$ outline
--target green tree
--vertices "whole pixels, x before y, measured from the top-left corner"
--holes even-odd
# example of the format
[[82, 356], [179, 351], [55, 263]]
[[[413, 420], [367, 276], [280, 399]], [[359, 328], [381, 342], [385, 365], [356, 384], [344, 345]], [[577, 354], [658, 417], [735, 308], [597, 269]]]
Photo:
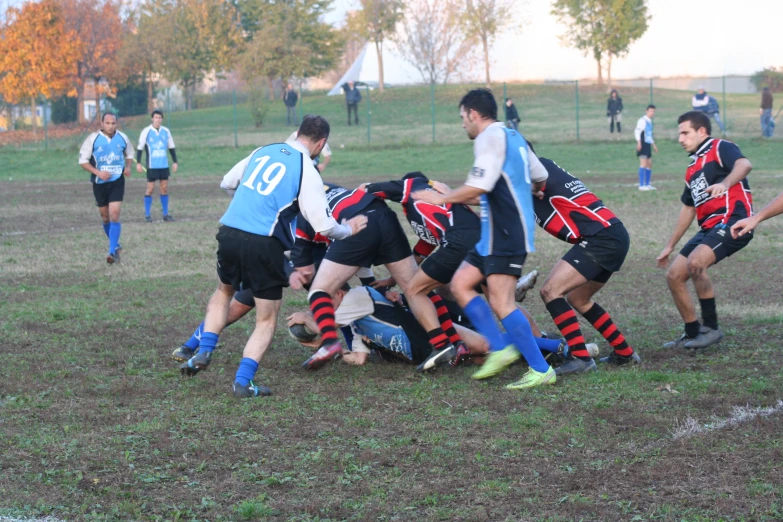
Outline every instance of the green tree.
[[273, 96], [272, 81], [279, 78], [287, 80], [294, 76], [300, 77], [315, 76], [333, 67], [338, 62], [344, 42], [338, 30], [320, 19], [331, 8], [331, 0], [244, 0], [238, 4], [243, 29], [248, 41], [245, 50], [239, 61], [240, 72], [245, 80], [249, 82], [265, 79], [270, 83], [270, 96]]
[[466, 0], [467, 12], [466, 23], [470, 32], [481, 42], [485, 69], [486, 88], [491, 88], [489, 50], [497, 35], [509, 27], [514, 19], [511, 15], [517, 0]]
[[758, 91], [760, 91], [765, 87], [769, 87], [771, 92], [783, 92], [783, 68], [767, 67], [753, 74], [750, 79], [751, 83], [753, 83]]
[[120, 53], [120, 60], [139, 77], [143, 79], [147, 93], [147, 111], [151, 112], [154, 108], [154, 89], [156, 80], [164, 70], [165, 49], [160, 43], [159, 35], [164, 34], [165, 20], [156, 15], [156, 8], [159, 3], [148, 0], [131, 13], [128, 22], [128, 31]]
[[591, 53], [597, 64], [598, 80], [599, 85], [603, 85], [603, 74], [602, 69], [604, 56], [608, 59], [610, 80], [612, 58], [622, 56], [628, 53], [631, 44], [638, 39], [646, 32], [650, 18], [645, 0], [554, 0], [551, 13], [568, 26], [569, 31], [560, 37], [565, 44], [580, 50], [586, 54]]
[[393, 34], [397, 23], [401, 19], [403, 12], [403, 2], [399, 0], [359, 0], [362, 7], [349, 18], [349, 28], [364, 39], [374, 44], [378, 59], [379, 91], [383, 93], [384, 87], [383, 42]]

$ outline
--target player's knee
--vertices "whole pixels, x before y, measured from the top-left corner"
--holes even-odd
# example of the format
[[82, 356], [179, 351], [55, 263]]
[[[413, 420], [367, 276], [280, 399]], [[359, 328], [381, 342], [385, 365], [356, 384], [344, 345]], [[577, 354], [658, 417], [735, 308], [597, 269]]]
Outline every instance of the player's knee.
[[689, 257], [687, 261], [687, 266], [688, 274], [692, 277], [701, 277], [707, 268], [706, 264], [701, 259], [697, 258], [691, 258]]
[[542, 299], [544, 303], [548, 303], [556, 298], [561, 297], [558, 292], [555, 291], [552, 285], [545, 283], [541, 288], [539, 292]]

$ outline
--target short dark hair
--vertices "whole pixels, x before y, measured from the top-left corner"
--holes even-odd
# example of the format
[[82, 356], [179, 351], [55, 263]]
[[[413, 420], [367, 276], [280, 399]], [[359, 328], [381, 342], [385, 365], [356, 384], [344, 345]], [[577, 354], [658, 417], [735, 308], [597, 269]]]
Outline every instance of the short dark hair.
[[410, 172], [404, 175], [402, 179], [402, 180], [406, 180], [414, 178], [422, 178], [427, 179], [427, 178], [423, 173], [419, 171], [414, 171], [416, 172]]
[[649, 104], [646, 109], [647, 110], [652, 109], [656, 109], [656, 106], [653, 104]]
[[711, 122], [709, 117], [704, 113], [700, 111], [689, 111], [679, 116], [677, 122], [680, 124], [689, 121], [693, 129], [697, 131], [701, 128], [705, 128], [708, 135], [711, 135]]
[[119, 119], [117, 117], [117, 115], [112, 112], [107, 111], [103, 113], [101, 117], [101, 121], [102, 123], [105, 122], [105, 117], [110, 115], [115, 117], [115, 119]]
[[157, 109], [156, 109], [154, 110], [153, 110], [151, 114], [151, 118], [155, 116], [156, 114], [161, 116], [162, 118], [163, 116], [163, 112]]
[[330, 126], [327, 120], [323, 117], [319, 115], [305, 115], [300, 125], [298, 132], [298, 136], [304, 136], [314, 141], [318, 141], [325, 138], [328, 139], [330, 132]]
[[498, 109], [496, 101], [491, 91], [485, 88], [478, 88], [470, 91], [464, 95], [459, 104], [459, 107], [464, 107], [465, 111], [474, 110], [485, 118], [497, 120]]

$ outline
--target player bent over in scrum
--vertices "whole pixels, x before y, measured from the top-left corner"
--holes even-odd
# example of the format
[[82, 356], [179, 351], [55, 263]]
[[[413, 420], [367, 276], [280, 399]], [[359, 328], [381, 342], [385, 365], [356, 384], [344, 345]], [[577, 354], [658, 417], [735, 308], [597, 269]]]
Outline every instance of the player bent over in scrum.
[[547, 179], [534, 185], [533, 204], [537, 223], [554, 237], [574, 245], [555, 265], [543, 285], [540, 292], [547, 309], [570, 348], [569, 356], [564, 364], [555, 369], [557, 375], [586, 372], [597, 368], [587, 349], [574, 308], [597, 329], [615, 350], [607, 357], [603, 358], [599, 362], [617, 365], [641, 362], [638, 354], [631, 348], [606, 311], [591, 298], [607, 283], [612, 274], [620, 269], [629, 250], [630, 240], [624, 225], [583, 183], [549, 159], [538, 157], [548, 173]]

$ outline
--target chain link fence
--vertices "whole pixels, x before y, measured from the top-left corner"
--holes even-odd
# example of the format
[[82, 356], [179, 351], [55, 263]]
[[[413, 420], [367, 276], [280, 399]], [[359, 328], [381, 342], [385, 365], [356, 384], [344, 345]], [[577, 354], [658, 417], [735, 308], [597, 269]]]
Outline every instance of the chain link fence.
[[[435, 143], [465, 143], [458, 112], [458, 101], [467, 90], [484, 86], [476, 84], [387, 87], [383, 93], [362, 85], [357, 119], [349, 120], [344, 95], [328, 96], [322, 91], [301, 91], [296, 109], [296, 121], [288, 122], [286, 108], [281, 98], [269, 99], [268, 93], [248, 90], [232, 90], [191, 96], [189, 111], [182, 91], [175, 87], [157, 92], [154, 103], [165, 115], [164, 124], [171, 129], [178, 147], [251, 147], [287, 139], [303, 114], [322, 114], [333, 124], [330, 142], [333, 147], [399, 146]], [[657, 139], [677, 139], [677, 116], [691, 109], [691, 98], [701, 85], [718, 103], [728, 138], [753, 138], [761, 136], [759, 107], [761, 95], [746, 75], [725, 77], [616, 80], [612, 82], [623, 101], [622, 132], [611, 133], [607, 117], [608, 87], [585, 81], [566, 81], [496, 84], [492, 87], [498, 101], [500, 120], [505, 120], [504, 99], [511, 98], [520, 116], [519, 128], [530, 141], [547, 143], [591, 141], [633, 140], [633, 128], [649, 103], [656, 104], [655, 130]], [[47, 121], [34, 135], [30, 129], [0, 132], [0, 148], [32, 150], [59, 149], [76, 150], [89, 132], [98, 128], [99, 122], [94, 119], [87, 124], [53, 125]], [[119, 114], [120, 129], [135, 143], [142, 128], [151, 122], [148, 114], [130, 117]], [[713, 134], [720, 135], [717, 125]]]

